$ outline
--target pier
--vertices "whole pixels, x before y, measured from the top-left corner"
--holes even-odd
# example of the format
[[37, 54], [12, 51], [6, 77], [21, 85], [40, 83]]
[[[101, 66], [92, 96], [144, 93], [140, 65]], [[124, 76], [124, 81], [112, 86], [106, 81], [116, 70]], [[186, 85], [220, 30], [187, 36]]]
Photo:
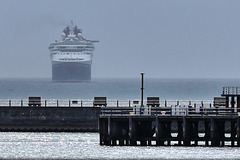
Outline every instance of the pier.
[[[140, 100], [117, 100], [107, 99], [107, 97], [95, 97], [92, 99], [44, 99], [40, 97], [30, 97], [27, 99], [0, 99], [0, 131], [9, 132], [7, 131], [14, 132], [98, 132], [98, 121], [100, 115], [106, 115], [108, 116], [112, 114], [117, 115], [122, 115], [129, 116], [134, 111], [138, 112], [140, 111], [137, 107], [139, 104]], [[179, 105], [186, 106], [190, 104], [195, 105], [198, 111], [199, 106], [202, 105], [205, 107], [212, 105], [214, 101], [199, 101], [177, 100], [159, 100], [157, 106], [163, 106], [167, 105], [169, 107], [164, 107], [165, 110], [171, 106]], [[145, 100], [144, 105], [150, 102]], [[153, 107], [152, 112], [157, 112]], [[165, 111], [159, 111], [158, 115], [159, 113]], [[145, 115], [146, 109], [144, 113]]]
[[206, 104], [202, 103], [198, 104], [190, 102], [186, 105], [183, 105], [178, 102], [174, 105], [169, 106], [166, 102], [162, 107], [158, 99], [152, 97], [148, 99], [153, 101], [143, 105], [138, 105], [137, 102], [131, 111], [123, 108], [101, 108], [101, 114], [99, 118], [99, 123], [100, 145], [118, 146], [165, 146], [169, 145], [186, 146], [211, 146], [215, 147], [226, 146], [240, 146], [240, 115], [239, 111], [240, 103], [240, 92], [239, 87], [223, 87], [223, 92], [220, 97], [214, 97], [213, 103]]

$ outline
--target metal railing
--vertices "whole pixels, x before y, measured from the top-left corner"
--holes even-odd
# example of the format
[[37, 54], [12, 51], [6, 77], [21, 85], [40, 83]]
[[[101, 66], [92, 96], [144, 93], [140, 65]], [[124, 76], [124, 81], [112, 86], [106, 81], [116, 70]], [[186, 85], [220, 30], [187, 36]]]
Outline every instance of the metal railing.
[[[142, 116], [146, 115], [169, 116], [192, 116], [190, 115], [199, 116], [206, 116], [213, 115], [211, 116], [237, 115], [238, 108], [226, 108], [226, 106], [213, 106], [213, 100], [203, 100], [205, 101], [197, 100], [159, 100], [159, 107], [151, 107], [151, 104], [147, 106], [147, 100], [144, 100], [144, 105], [145, 106], [141, 107], [140, 100], [118, 100], [112, 99], [107, 101], [107, 106], [101, 106], [101, 115], [123, 116], [126, 115], [138, 115]], [[56, 100], [58, 99], [42, 99], [40, 107], [93, 107], [94, 99], [82, 99], [84, 100], [78, 99], [70, 100], [64, 99]], [[28, 107], [29, 101], [28, 99], [0, 99], [0, 107]]]
[[[93, 107], [93, 104], [94, 100], [92, 99], [71, 99], [73, 100], [65, 99], [41, 99], [40, 103], [41, 103], [40, 107]], [[175, 105], [193, 105], [212, 106], [213, 102], [214, 101], [208, 100], [203, 101], [199, 100], [160, 100], [159, 102], [159, 106], [161, 107], [165, 107]], [[121, 100], [111, 99], [106, 101], [106, 107], [133, 107], [140, 104], [140, 100]], [[29, 100], [27, 99], [0, 99], [0, 107], [14, 107], [12, 106], [19, 107], [24, 107], [29, 106]], [[144, 100], [144, 105], [146, 105], [148, 100]], [[139, 102], [138, 104], [133, 103], [135, 102]], [[99, 107], [103, 107], [105, 106], [101, 106]]]
[[219, 107], [204, 108], [200, 107], [184, 106], [179, 106], [175, 105], [177, 106], [163, 107], [149, 107], [143, 106], [145, 107], [137, 107], [129, 108], [125, 107], [115, 108], [101, 108], [101, 114], [99, 115], [108, 116], [148, 116], [152, 115], [157, 116], [236, 116], [240, 116], [236, 110], [236, 109], [231, 108]]
[[223, 87], [223, 95], [240, 95], [240, 87]]
[[[77, 99], [72, 100], [60, 99], [61, 100], [55, 99], [42, 99], [40, 102], [40, 107], [88, 107], [93, 106], [92, 100], [83, 100]], [[0, 99], [0, 107], [24, 107], [29, 106], [29, 100], [27, 99]]]

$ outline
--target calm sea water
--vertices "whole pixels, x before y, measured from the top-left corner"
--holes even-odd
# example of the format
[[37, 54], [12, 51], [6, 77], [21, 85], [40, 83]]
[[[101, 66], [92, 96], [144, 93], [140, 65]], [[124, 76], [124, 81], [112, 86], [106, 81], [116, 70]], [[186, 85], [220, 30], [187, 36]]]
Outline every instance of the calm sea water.
[[[222, 147], [179, 147], [175, 146], [157, 147], [111, 147], [99, 145], [99, 135], [96, 133], [34, 133], [24, 132], [20, 133], [14, 132], [0, 132], [0, 158], [5, 159], [240, 159], [240, 148]], [[109, 99], [117, 99], [121, 100], [136, 99], [140, 99], [140, 93], [141, 83], [140, 79], [95, 79], [91, 82], [79, 83], [55, 83], [48, 79], [0, 79], [0, 99], [26, 99], [30, 96], [40, 96], [45, 99], [92, 99], [96, 96], [105, 96]], [[145, 97], [150, 96], [158, 96], [162, 99], [171, 100], [212, 100], [214, 96], [220, 96], [223, 86], [240, 86], [240, 79], [145, 79], [144, 85], [145, 89], [144, 92]]]
[[167, 147], [127, 147], [129, 146], [118, 147], [100, 146], [98, 143], [99, 137], [97, 133], [11, 133], [0, 133], [0, 158], [17, 159], [239, 159], [240, 157], [239, 153], [240, 149], [239, 148], [223, 147], [222, 148], [218, 147], [213, 148], [211, 147], [181, 147], [177, 146]]
[[[121, 100], [136, 99], [140, 99], [141, 79], [93, 79], [92, 82], [70, 83], [59, 83], [53, 82], [49, 79], [0, 79], [0, 99], [26, 99], [30, 96], [39, 96], [45, 99], [92, 99], [97, 96], [105, 96], [109, 99], [117, 99]], [[240, 79], [144, 79], [144, 96], [158, 96], [161, 100], [210, 100], [215, 96], [220, 96], [223, 86], [240, 86]]]

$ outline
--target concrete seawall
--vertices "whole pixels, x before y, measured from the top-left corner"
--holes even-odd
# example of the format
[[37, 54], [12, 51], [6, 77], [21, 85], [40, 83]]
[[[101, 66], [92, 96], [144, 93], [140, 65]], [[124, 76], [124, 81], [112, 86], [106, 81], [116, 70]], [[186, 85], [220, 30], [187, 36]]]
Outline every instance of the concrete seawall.
[[100, 107], [0, 107], [0, 131], [18, 131], [51, 132], [98, 132], [98, 119], [100, 112]]

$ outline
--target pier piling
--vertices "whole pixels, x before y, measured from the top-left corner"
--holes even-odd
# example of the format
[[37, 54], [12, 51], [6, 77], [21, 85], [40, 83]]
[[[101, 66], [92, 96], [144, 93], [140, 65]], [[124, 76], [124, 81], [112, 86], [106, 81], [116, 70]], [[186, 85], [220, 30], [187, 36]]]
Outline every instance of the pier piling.
[[[100, 116], [99, 121], [100, 145], [117, 145], [124, 146], [122, 145], [137, 146], [163, 146], [168, 145], [191, 146], [210, 146], [214, 147], [229, 146], [240, 146], [240, 117], [236, 116], [209, 116], [205, 117], [201, 116], [155, 116], [149, 115], [151, 116]], [[229, 123], [230, 127], [226, 128], [225, 124]]]

